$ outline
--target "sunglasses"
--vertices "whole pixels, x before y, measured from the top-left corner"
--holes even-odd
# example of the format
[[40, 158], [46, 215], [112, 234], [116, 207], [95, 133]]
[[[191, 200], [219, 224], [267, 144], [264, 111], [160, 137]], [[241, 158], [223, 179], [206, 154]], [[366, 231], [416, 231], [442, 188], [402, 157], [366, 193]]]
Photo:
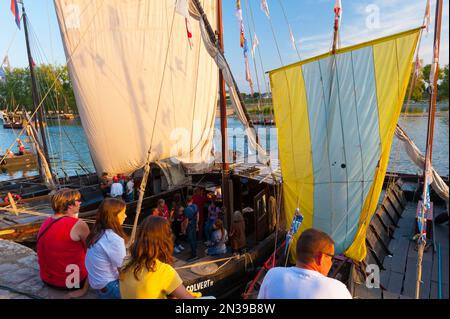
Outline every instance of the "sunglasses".
[[335, 255], [323, 252], [320, 252], [323, 254], [328, 256], [333, 259], [335, 256]]

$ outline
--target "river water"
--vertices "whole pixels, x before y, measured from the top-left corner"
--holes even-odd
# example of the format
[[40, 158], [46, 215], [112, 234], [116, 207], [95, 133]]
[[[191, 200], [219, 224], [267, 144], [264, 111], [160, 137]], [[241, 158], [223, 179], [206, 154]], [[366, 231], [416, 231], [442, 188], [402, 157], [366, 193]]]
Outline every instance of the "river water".
[[[82, 174], [95, 171], [90, 155], [85, 136], [79, 119], [68, 121], [61, 121], [60, 125], [56, 122], [49, 122], [48, 131], [50, 138], [50, 148], [52, 167], [61, 178], [64, 174], [73, 175]], [[436, 117], [433, 153], [433, 164], [438, 173], [445, 176], [449, 175], [449, 115], [448, 108]], [[427, 119], [426, 114], [416, 114], [412, 116], [402, 115], [399, 121], [400, 126], [406, 131], [423, 153], [425, 149], [427, 126]], [[398, 144], [398, 140], [394, 138], [389, 166], [389, 171], [393, 171], [416, 174], [421, 171], [409, 159], [402, 146]], [[234, 118], [229, 118], [228, 123], [230, 130], [236, 133], [236, 138], [229, 136], [229, 148], [237, 150], [241, 158], [244, 154], [244, 133], [238, 129], [242, 127], [239, 121]], [[0, 126], [0, 155], [14, 142], [19, 131], [7, 130]], [[35, 175], [39, 174], [35, 168], [24, 171], [0, 171], [0, 181]], [[276, 133], [272, 128], [269, 141], [269, 147], [272, 158], [278, 158]], [[267, 139], [264, 130], [260, 132], [262, 145], [267, 148]], [[216, 150], [220, 150], [220, 136], [215, 136], [214, 143]], [[216, 129], [221, 125], [216, 119]], [[13, 147], [13, 151], [17, 151], [17, 147]]]

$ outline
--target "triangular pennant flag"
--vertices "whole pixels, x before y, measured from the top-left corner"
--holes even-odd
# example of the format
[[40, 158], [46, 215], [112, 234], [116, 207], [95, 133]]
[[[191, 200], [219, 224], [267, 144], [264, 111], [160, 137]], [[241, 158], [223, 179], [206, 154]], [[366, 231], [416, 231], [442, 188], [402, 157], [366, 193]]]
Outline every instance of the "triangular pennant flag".
[[18, 7], [17, 0], [11, 0], [11, 4], [10, 8], [13, 15], [14, 15], [16, 24], [19, 29], [20, 29], [20, 15]]
[[252, 57], [254, 60], [254, 55], [256, 47], [259, 45], [259, 41], [257, 37], [256, 33], [254, 34], [254, 38], [253, 40], [251, 54], [252, 52]]
[[268, 6], [267, 0], [261, 0], [261, 10], [265, 13], [268, 18], [270, 17], [270, 14]]
[[185, 17], [185, 21], [187, 37], [188, 37], [189, 44], [192, 48], [192, 35], [190, 21], [190, 17], [188, 8], [188, 4], [187, 0], [177, 0], [175, 5], [176, 7], [176, 12]]
[[2, 62], [2, 65], [1, 66], [6, 70], [10, 69], [10, 63], [8, 55], [6, 55]]
[[294, 50], [298, 49], [296, 47], [295, 39], [292, 31], [290, 27], [289, 29], [291, 42]]

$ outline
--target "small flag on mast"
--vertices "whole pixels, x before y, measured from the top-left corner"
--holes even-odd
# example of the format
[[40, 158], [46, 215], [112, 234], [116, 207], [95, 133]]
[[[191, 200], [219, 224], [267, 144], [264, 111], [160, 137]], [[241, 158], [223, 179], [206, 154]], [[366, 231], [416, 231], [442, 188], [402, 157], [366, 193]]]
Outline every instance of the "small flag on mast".
[[290, 37], [292, 45], [294, 50], [298, 50], [297, 49], [294, 36], [292, 31], [290, 27], [289, 26]]
[[261, 10], [264, 11], [264, 12], [269, 19], [270, 15], [270, 14], [268, 6], [267, 0], [261, 0]]
[[10, 63], [8, 55], [6, 55], [2, 62], [1, 68], [2, 66], [5, 70], [9, 70], [10, 68]]
[[255, 32], [254, 37], [254, 41], [253, 39], [251, 54], [252, 52], [252, 57], [254, 60], [254, 55], [256, 47], [259, 45], [259, 41], [257, 37], [257, 35]]
[[17, 0], [11, 0], [11, 6], [10, 8], [12, 13], [15, 17], [15, 21], [18, 28], [20, 29], [20, 15], [18, 7]]
[[176, 12], [185, 17], [185, 19], [186, 31], [190, 47], [192, 48], [192, 35], [190, 21], [190, 17], [189, 13], [187, 0], [177, 0], [176, 3]]

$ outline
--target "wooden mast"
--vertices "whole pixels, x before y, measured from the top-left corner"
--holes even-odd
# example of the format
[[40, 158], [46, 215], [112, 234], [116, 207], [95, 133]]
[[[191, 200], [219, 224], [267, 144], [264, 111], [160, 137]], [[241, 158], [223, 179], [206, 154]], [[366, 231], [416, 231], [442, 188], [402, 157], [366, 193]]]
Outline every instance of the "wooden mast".
[[[434, 128], [436, 107], [437, 93], [438, 93], [437, 86], [439, 75], [439, 62], [440, 42], [442, 18], [442, 7], [443, 5], [442, 0], [437, 0], [436, 4], [435, 25], [433, 57], [433, 61], [431, 67], [431, 75], [434, 72], [432, 83], [430, 83], [431, 88], [431, 92], [429, 104], [429, 110], [426, 147], [424, 171], [424, 181], [423, 200], [424, 202], [428, 184], [432, 181], [429, 181], [432, 159], [432, 152], [434, 132]], [[421, 231], [425, 225], [426, 221], [425, 220], [426, 216], [419, 216], [421, 225], [419, 229], [420, 235], [418, 242], [417, 280], [416, 283], [416, 299], [419, 299], [420, 295], [420, 285], [422, 274], [422, 261], [427, 239], [423, 240], [421, 235]], [[423, 214], [423, 209], [420, 210]]]
[[[29, 41], [28, 29], [27, 22], [27, 16], [25, 10], [25, 6], [22, 0], [22, 12], [25, 36], [29, 66], [31, 78], [32, 86], [32, 95], [34, 108], [37, 109], [39, 105], [40, 98], [38, 93], [36, 80], [34, 70], [34, 64], [31, 52]], [[43, 107], [41, 106], [37, 112], [36, 123], [39, 128], [44, 150], [44, 155], [48, 165], [51, 173], [51, 165], [49, 160], [49, 156], [47, 144], [44, 127], [44, 116]], [[42, 165], [39, 157], [38, 155], [39, 164]], [[53, 179], [53, 176], [50, 177]]]
[[341, 7], [340, 1], [336, 1], [336, 3], [334, 9], [335, 14], [334, 27], [333, 41], [332, 48], [332, 53], [335, 54], [338, 45], [339, 33], [339, 21], [342, 8]]
[[[222, 148], [222, 190], [223, 208], [225, 215], [225, 227], [231, 227], [231, 221], [232, 209], [230, 201], [230, 183], [229, 168], [228, 151], [227, 120], [227, 110], [226, 93], [225, 82], [222, 70], [219, 69], [219, 85], [220, 107], [220, 121]], [[222, 0], [217, 0], [218, 28], [218, 39], [221, 51], [224, 52], [223, 22], [222, 15]]]

